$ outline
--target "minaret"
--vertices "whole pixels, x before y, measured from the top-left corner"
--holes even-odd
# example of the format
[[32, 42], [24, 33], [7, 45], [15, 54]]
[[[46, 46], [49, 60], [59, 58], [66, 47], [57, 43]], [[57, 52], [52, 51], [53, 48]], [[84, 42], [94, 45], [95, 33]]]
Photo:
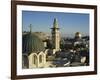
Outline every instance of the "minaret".
[[55, 51], [59, 51], [60, 49], [60, 35], [58, 25], [57, 19], [56, 18], [54, 19], [53, 28], [51, 28], [52, 30], [51, 34], [52, 32], [52, 46], [54, 50], [55, 48]]

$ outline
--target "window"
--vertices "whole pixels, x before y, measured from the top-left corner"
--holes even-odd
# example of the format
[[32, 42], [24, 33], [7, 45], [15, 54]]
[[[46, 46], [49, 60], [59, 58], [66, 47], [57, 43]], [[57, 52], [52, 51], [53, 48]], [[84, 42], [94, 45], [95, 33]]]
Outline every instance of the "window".
[[37, 56], [35, 55], [33, 55], [32, 59], [32, 63], [35, 64], [36, 64]]
[[39, 62], [42, 63], [42, 55], [40, 55], [39, 58]]

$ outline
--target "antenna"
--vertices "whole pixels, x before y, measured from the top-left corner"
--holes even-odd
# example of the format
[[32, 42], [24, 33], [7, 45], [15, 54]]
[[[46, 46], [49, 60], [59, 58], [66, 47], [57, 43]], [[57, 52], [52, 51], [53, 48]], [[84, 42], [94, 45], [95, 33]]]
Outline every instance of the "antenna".
[[29, 27], [30, 29], [30, 34], [32, 31], [32, 25], [31, 23]]

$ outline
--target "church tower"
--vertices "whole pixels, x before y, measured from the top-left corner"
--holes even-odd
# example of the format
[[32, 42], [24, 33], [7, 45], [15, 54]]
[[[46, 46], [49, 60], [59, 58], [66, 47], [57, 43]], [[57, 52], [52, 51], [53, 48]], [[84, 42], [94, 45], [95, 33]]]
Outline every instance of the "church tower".
[[54, 51], [59, 51], [60, 49], [60, 36], [58, 24], [57, 19], [55, 17], [53, 24], [53, 28], [51, 28], [52, 30], [51, 34], [52, 32], [52, 48], [56, 50]]

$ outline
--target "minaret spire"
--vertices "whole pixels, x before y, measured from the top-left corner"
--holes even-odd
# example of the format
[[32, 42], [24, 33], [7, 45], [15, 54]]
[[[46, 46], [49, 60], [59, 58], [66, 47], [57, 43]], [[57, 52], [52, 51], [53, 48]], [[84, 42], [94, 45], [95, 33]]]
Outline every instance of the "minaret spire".
[[53, 28], [58, 28], [58, 25], [57, 18], [54, 18]]

